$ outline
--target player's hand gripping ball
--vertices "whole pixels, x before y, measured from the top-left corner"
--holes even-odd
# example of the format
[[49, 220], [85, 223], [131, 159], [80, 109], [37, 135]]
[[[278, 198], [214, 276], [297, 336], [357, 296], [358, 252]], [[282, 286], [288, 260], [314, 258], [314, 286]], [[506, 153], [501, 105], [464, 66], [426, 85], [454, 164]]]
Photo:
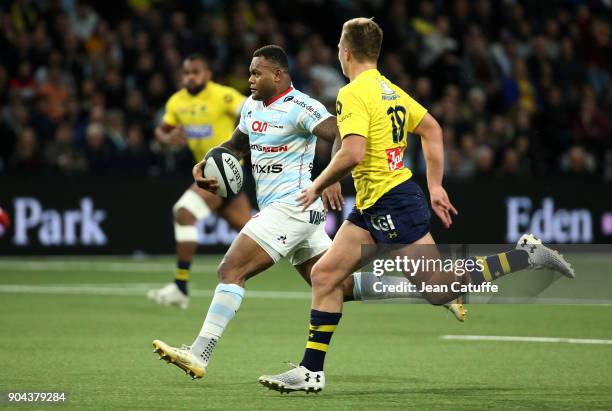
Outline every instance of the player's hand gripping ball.
[[215, 147], [208, 152], [204, 159], [205, 163], [203, 168], [202, 179], [196, 178], [196, 182], [200, 188], [211, 189], [210, 180], [215, 178], [218, 186], [215, 193], [222, 197], [226, 197], [238, 194], [242, 187], [244, 180], [242, 167], [238, 158], [229, 150], [223, 147]]

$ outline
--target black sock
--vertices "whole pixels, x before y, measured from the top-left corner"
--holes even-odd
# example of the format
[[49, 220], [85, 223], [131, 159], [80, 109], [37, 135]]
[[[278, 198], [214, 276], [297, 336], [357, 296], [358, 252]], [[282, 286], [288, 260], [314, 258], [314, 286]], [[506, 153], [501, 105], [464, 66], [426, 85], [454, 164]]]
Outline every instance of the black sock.
[[311, 314], [309, 332], [309, 336], [304, 355], [300, 365], [305, 367], [311, 371], [322, 371], [326, 352], [328, 348], [331, 338], [343, 313], [331, 313], [319, 311], [312, 309]]
[[471, 284], [481, 284], [487, 282], [491, 282], [507, 274], [525, 269], [529, 267], [528, 253], [524, 250], [511, 250], [506, 252], [484, 257], [473, 257], [473, 261], [481, 261], [483, 268], [482, 270], [476, 269], [470, 272]]

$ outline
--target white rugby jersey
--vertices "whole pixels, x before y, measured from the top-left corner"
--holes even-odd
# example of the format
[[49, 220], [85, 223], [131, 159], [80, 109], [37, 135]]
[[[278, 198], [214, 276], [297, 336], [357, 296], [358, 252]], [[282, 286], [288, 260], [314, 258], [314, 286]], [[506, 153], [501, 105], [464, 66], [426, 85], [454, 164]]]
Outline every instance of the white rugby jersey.
[[238, 129], [249, 137], [253, 175], [256, 183], [256, 191], [259, 208], [263, 209], [272, 202], [279, 202], [298, 206], [296, 198], [302, 190], [311, 184], [311, 174], [315, 152], [316, 138], [311, 132], [317, 125], [331, 115], [320, 102], [291, 87], [288, 90], [268, 101], [257, 101], [249, 97], [243, 106]]

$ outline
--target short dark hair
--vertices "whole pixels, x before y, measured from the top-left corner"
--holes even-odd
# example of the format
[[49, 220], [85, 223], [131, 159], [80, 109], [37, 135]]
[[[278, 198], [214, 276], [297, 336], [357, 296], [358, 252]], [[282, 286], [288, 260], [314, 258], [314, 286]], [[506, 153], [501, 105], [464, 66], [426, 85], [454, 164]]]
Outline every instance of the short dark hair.
[[357, 60], [361, 62], [366, 61], [374, 61], [378, 60], [381, 48], [383, 36], [382, 29], [374, 22], [372, 18], [355, 18], [344, 23], [342, 32], [347, 46], [351, 51]]
[[203, 54], [199, 53], [192, 53], [188, 55], [187, 55], [184, 60], [187, 61], [202, 61], [205, 67], [208, 67], [208, 62], [206, 58]]
[[289, 67], [287, 54], [280, 46], [274, 45], [267, 45], [258, 49], [253, 53], [253, 57], [262, 57], [279, 65], [283, 69], [288, 70]]

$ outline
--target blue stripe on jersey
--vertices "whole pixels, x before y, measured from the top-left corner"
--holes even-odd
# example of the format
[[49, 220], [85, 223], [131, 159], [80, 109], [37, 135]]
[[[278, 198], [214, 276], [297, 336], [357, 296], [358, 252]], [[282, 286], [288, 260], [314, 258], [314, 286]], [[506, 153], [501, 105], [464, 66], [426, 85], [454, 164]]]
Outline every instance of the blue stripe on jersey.
[[292, 178], [260, 178], [257, 183], [263, 188], [271, 185], [274, 186], [278, 186], [290, 184], [294, 186], [296, 181], [299, 181], [300, 175], [299, 173], [291, 173]]
[[299, 164], [301, 162], [306, 161], [311, 162], [314, 158], [314, 152], [310, 154], [310, 150], [305, 150], [301, 152], [295, 152], [287, 153], [285, 157], [285, 161], [289, 164], [295, 163]]
[[262, 198], [258, 196], [258, 202], [261, 209], [273, 202], [279, 202], [294, 205], [298, 205], [296, 199], [301, 192], [301, 189], [293, 189], [285, 191], [276, 192], [266, 195]]
[[296, 89], [268, 106], [264, 106], [262, 102], [254, 101], [250, 96], [242, 107], [239, 129], [248, 133], [251, 147], [251, 157], [258, 201], [260, 209], [275, 201], [297, 205], [296, 198], [301, 190], [311, 184], [311, 171], [315, 153], [316, 139], [310, 131], [321, 121], [331, 116], [322, 104]]

